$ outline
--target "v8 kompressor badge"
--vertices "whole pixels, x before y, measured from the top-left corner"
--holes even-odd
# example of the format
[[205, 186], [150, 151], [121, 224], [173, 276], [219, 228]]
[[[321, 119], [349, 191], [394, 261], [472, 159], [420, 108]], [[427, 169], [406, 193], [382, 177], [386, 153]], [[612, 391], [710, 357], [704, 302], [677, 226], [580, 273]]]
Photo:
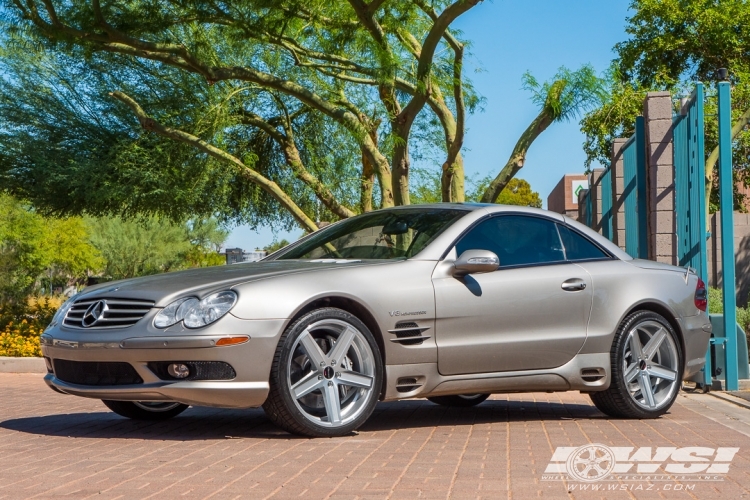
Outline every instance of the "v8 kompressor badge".
[[420, 311], [416, 311], [402, 312], [398, 310], [393, 310], [395, 311], [389, 311], [389, 315], [392, 317], [408, 316], [425, 315], [428, 313], [424, 310]]

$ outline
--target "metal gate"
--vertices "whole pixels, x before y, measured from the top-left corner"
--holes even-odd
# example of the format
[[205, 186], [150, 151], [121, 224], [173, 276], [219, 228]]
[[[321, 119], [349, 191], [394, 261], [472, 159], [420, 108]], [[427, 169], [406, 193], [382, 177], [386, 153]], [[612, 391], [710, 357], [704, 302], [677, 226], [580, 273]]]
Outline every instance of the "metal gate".
[[706, 239], [707, 239], [706, 218], [704, 134], [704, 114], [703, 107], [704, 95], [703, 86], [699, 82], [687, 102], [682, 107], [681, 114], [673, 120], [674, 147], [675, 216], [678, 246], [677, 253], [679, 266], [694, 268], [704, 282], [708, 283]]
[[623, 165], [624, 187], [623, 191], [625, 219], [625, 251], [634, 258], [648, 259], [646, 196], [646, 158], [644, 118], [640, 115], [635, 121], [635, 132], [623, 147]]
[[612, 183], [611, 168], [606, 168], [601, 176], [599, 180], [601, 187], [601, 203], [602, 215], [600, 223], [601, 229], [601, 234], [606, 237], [611, 241], [613, 240], [613, 231], [612, 212], [613, 204]]

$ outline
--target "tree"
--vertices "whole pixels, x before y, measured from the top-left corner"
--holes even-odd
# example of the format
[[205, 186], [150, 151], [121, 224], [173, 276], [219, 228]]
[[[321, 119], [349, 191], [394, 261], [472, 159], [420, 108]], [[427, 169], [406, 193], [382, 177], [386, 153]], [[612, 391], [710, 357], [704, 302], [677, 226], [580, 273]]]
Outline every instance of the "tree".
[[581, 112], [601, 101], [603, 90], [603, 83], [590, 65], [586, 65], [574, 72], [562, 66], [551, 81], [540, 84], [528, 71], [524, 76], [524, 88], [532, 92], [532, 99], [541, 109], [538, 115], [530, 124], [518, 140], [508, 160], [499, 173], [489, 184], [481, 198], [482, 202], [490, 203], [495, 200], [524, 165], [527, 153], [533, 143], [553, 122], [570, 120]]
[[171, 271], [193, 267], [201, 267], [224, 264], [224, 259], [214, 250], [222, 245], [228, 233], [217, 225], [215, 221], [191, 221], [179, 225], [155, 216], [142, 219], [102, 218], [91, 218], [87, 221], [91, 229], [90, 240], [106, 261], [104, 276], [111, 279], [120, 279]]
[[[82, 110], [104, 109], [120, 118], [109, 131], [131, 159], [154, 165], [166, 155], [180, 157], [199, 176], [209, 170], [215, 176], [222, 166], [220, 187], [205, 179], [202, 187], [212, 194], [227, 192], [227, 170], [245, 190], [241, 197], [282, 209], [304, 229], [314, 230], [314, 208], [298, 204], [295, 189], [314, 196], [317, 203], [339, 218], [372, 208], [374, 178], [379, 186], [380, 206], [409, 203], [409, 139], [414, 128], [434, 126], [420, 111], [427, 105], [444, 131], [446, 158], [443, 175], [447, 198], [463, 198], [461, 151], [464, 115], [478, 102], [462, 74], [464, 46], [449, 30], [450, 24], [479, 0], [426, 3], [419, 1], [396, 3], [351, 1], [347, 4], [318, 1], [269, 2], [257, 0], [235, 9], [212, 2], [108, 3], [75, 1], [67, 3], [10, 2], [6, 25], [6, 53], [29, 62], [28, 47], [44, 47], [39, 59], [54, 59], [52, 66], [77, 69], [89, 84], [83, 88], [54, 74], [52, 95], [73, 94], [73, 115], [80, 119]], [[361, 168], [357, 181], [361, 187], [360, 208], [342, 201], [323, 172], [306, 163], [304, 148], [316, 141], [309, 139], [327, 128], [337, 140], [343, 135], [361, 152]], [[51, 167], [15, 144], [4, 156], [13, 185], [21, 191], [24, 176]], [[195, 149], [201, 162], [188, 160], [186, 150], [132, 133], [133, 120], [103, 101], [103, 89], [108, 87], [110, 96], [128, 109], [145, 131]], [[153, 185], [131, 210], [167, 211], [152, 198]], [[276, 152], [274, 168], [264, 169], [263, 149]], [[103, 128], [110, 124], [96, 116], [82, 121]], [[16, 87], [23, 70], [5, 80], [6, 87]], [[35, 202], [50, 199], [49, 193], [42, 193]], [[383, 122], [390, 127], [384, 134], [379, 128]], [[99, 155], [106, 155], [108, 148], [96, 149]], [[96, 142], [105, 143], [99, 131]], [[110, 152], [107, 165], [115, 164]]]
[[[686, 94], [691, 91], [695, 81], [702, 81], [707, 86], [706, 115], [706, 150], [709, 154], [706, 164], [706, 193], [709, 200], [716, 199], [715, 172], [718, 155], [717, 142], [716, 97], [714, 83], [719, 68], [728, 68], [732, 85], [732, 106], [735, 173], [738, 179], [747, 179], [750, 172], [750, 138], [746, 126], [750, 111], [750, 62], [746, 55], [750, 47], [750, 3], [746, 0], [728, 0], [717, 2], [702, 0], [633, 0], [630, 7], [634, 13], [627, 21], [626, 29], [629, 39], [615, 45], [617, 57], [610, 72], [608, 95], [597, 109], [586, 115], [582, 121], [582, 130], [586, 135], [587, 165], [596, 160], [608, 164], [612, 138], [631, 136], [635, 117], [641, 113], [643, 97], [647, 91], [666, 90], [679, 94]], [[706, 204], [711, 211], [717, 208], [716, 204]]]
[[291, 243], [285, 239], [283, 239], [279, 241], [275, 241], [269, 245], [265, 247], [264, 248], [263, 250], [270, 254], [287, 246]]
[[542, 208], [542, 200], [538, 192], [532, 190], [530, 184], [525, 180], [517, 178], [513, 178], [507, 185], [497, 198], [496, 203], [510, 205], [525, 206], [538, 208]]
[[82, 280], [90, 272], [97, 272], [103, 264], [100, 254], [88, 242], [88, 230], [82, 218], [45, 218], [23, 203], [7, 195], [0, 195], [0, 303], [9, 304], [18, 303], [33, 293], [39, 291], [42, 280], [47, 280], [49, 284]]

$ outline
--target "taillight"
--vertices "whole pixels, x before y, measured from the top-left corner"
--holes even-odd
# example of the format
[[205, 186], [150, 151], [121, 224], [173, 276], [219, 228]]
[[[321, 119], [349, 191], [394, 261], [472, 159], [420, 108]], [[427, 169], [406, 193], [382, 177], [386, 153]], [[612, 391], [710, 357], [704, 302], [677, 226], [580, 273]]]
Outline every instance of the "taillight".
[[695, 306], [702, 311], [706, 311], [707, 307], [707, 298], [708, 300], [707, 289], [705, 284], [699, 277], [697, 284], [694, 299]]

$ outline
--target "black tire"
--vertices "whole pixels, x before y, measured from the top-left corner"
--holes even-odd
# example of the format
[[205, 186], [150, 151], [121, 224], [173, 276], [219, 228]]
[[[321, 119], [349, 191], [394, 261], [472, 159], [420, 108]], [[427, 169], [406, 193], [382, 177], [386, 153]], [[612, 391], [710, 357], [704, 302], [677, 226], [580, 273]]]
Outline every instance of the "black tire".
[[[382, 357], [376, 340], [365, 324], [352, 314], [338, 308], [322, 308], [306, 314], [289, 326], [280, 338], [274, 357], [269, 379], [270, 391], [263, 408], [270, 420], [287, 432], [310, 437], [332, 437], [346, 435], [361, 426], [369, 417], [377, 404], [381, 392], [384, 371]], [[336, 335], [327, 325], [347, 324], [362, 335], [356, 337], [359, 345], [355, 354], [350, 347], [342, 359], [344, 364], [332, 365], [334, 376], [329, 377], [328, 365], [323, 369], [314, 368], [311, 359], [302, 346], [303, 335], [309, 335], [319, 347], [323, 356], [331, 356], [340, 337], [329, 340], [320, 337], [327, 332]], [[328, 399], [324, 396], [325, 387], [313, 390], [307, 394], [323, 402], [323, 408], [301, 403], [306, 396], [295, 399], [292, 393], [293, 378], [314, 380], [315, 375], [322, 384], [327, 384], [335, 394], [333, 399], [339, 407], [340, 423], [328, 417]], [[352, 361], [357, 353], [368, 350], [367, 361], [359, 364], [368, 368], [371, 388], [350, 388], [338, 378], [342, 374], [356, 372]], [[346, 416], [348, 410], [351, 414]]]
[[143, 402], [139, 403], [126, 401], [102, 400], [103, 403], [112, 411], [124, 417], [136, 420], [144, 420], [155, 421], [166, 420], [174, 417], [186, 410], [190, 406], [179, 403], [157, 403]]
[[472, 394], [470, 395], [454, 395], [430, 397], [426, 399], [432, 402], [443, 406], [454, 407], [472, 407], [480, 404], [489, 398], [490, 394]]
[[[609, 416], [617, 418], [648, 419], [656, 418], [667, 412], [674, 402], [679, 392], [684, 364], [684, 358], [678, 337], [671, 325], [663, 316], [651, 311], [636, 311], [626, 317], [619, 327], [614, 338], [610, 354], [611, 364], [611, 381], [608, 389], [590, 394], [591, 400], [598, 409]], [[676, 352], [676, 379], [673, 383], [677, 386], [653, 409], [647, 408], [636, 402], [625, 380], [625, 344], [628, 340], [630, 332], [637, 326], [658, 323], [667, 333]]]

